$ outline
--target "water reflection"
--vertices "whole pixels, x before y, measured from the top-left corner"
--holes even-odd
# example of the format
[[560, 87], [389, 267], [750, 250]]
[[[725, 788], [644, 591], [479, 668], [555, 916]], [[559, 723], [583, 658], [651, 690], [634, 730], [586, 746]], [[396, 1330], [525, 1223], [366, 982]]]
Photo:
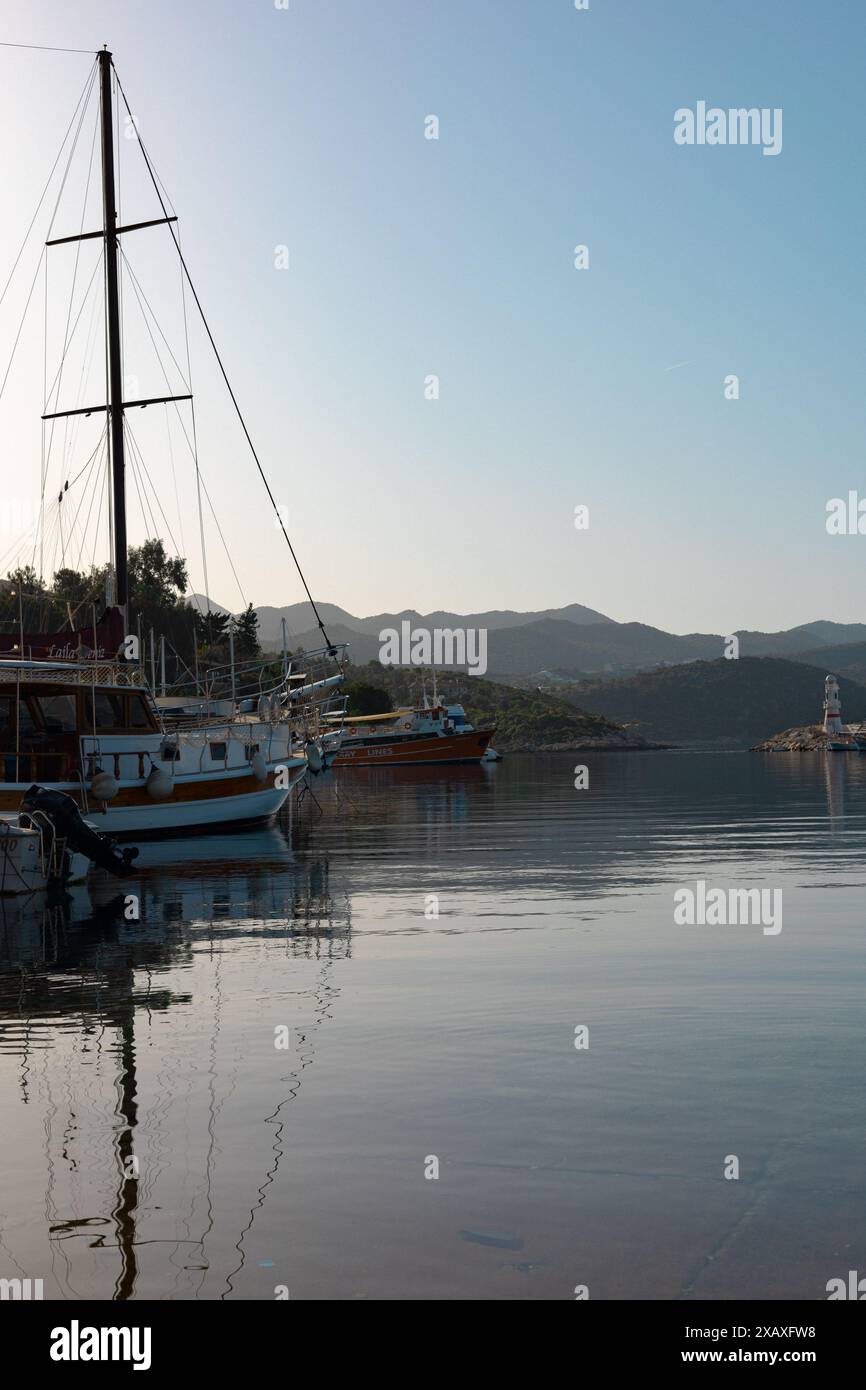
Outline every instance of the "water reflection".
[[[574, 757], [513, 759], [492, 768], [378, 770], [318, 780], [300, 818], [264, 832], [144, 845], [131, 880], [94, 879], [57, 899], [0, 899], [0, 1277], [29, 1274], [54, 1298], [273, 1298], [274, 1283], [292, 1278], [320, 1296], [526, 1296], [525, 1289], [574, 1287], [569, 1251], [595, 1262], [598, 1296], [645, 1296], [640, 1262], [662, 1261], [673, 1295], [688, 1297], [727, 1266], [705, 1252], [727, 1247], [731, 1193], [709, 1188], [684, 1205], [685, 1180], [699, 1186], [708, 1134], [723, 1154], [729, 1125], [793, 1176], [778, 1189], [777, 1229], [799, 1230], [800, 1196], [839, 1160], [831, 1145], [837, 1103], [804, 1039], [828, 1026], [830, 999], [846, 1055], [835, 1059], [837, 1093], [864, 1038], [857, 993], [860, 907], [866, 858], [866, 760], [857, 757], [675, 755], [589, 757], [590, 792], [574, 789]], [[786, 884], [786, 931], [774, 947], [744, 933], [724, 939], [673, 931], [670, 886], [696, 877]], [[605, 1040], [592, 1069], [576, 1069], [569, 1035], [580, 1018], [593, 1017]], [[421, 1158], [441, 1148], [451, 1166], [449, 1184], [416, 1182]], [[528, 1259], [504, 1264], [496, 1242], [467, 1233], [506, 1232]], [[853, 1135], [865, 1118], [851, 1081], [842, 1110]], [[821, 1218], [831, 1232], [838, 1213], [822, 1190]], [[760, 1298], [790, 1291], [782, 1264], [777, 1291], [742, 1290]], [[808, 1163], [813, 1134], [825, 1148], [814, 1173]], [[653, 1183], [652, 1221], [635, 1197]], [[440, 916], [424, 916], [428, 894], [437, 894]], [[754, 1056], [763, 1057], [768, 1085], [755, 1076]], [[513, 1267], [524, 1282], [516, 1295], [507, 1282]], [[814, 924], [802, 904], [822, 906]]]
[[[271, 1157], [236, 1245], [239, 1270], [244, 1264], [244, 1240], [276, 1176], [282, 1155], [283, 1109], [301, 1088], [303, 1072], [314, 1062], [317, 1030], [326, 1022], [338, 993], [328, 977], [331, 963], [351, 956], [351, 919], [347, 894], [333, 893], [329, 861], [312, 853], [297, 861], [288, 836], [278, 829], [235, 836], [146, 845], [134, 875], [121, 883], [100, 875], [62, 895], [0, 899], [0, 1052], [17, 1059], [20, 1104], [49, 1104], [43, 1152], [48, 1181], [44, 1210], [57, 1212], [58, 1169], [65, 1164], [70, 1175], [81, 1172], [82, 1162], [75, 1153], [83, 1100], [87, 1101], [86, 1071], [96, 1044], [100, 1063], [109, 1058], [115, 1101], [110, 1125], [104, 1128], [104, 1154], [88, 1154], [113, 1194], [101, 1213], [51, 1219], [48, 1229], [52, 1245], [63, 1248], [63, 1263], [71, 1274], [68, 1245], [83, 1239], [91, 1251], [115, 1251], [120, 1264], [109, 1297], [123, 1301], [135, 1296], [139, 1270], [136, 1226], [142, 1186], [138, 1140], [141, 1045], [136, 1032], [170, 1010], [200, 1007], [202, 1001], [175, 982], [203, 950], [213, 958], [213, 1005], [207, 1049], [210, 1057], [204, 1167], [204, 1202], [210, 1208], [210, 1175], [218, 1144], [215, 1051], [224, 1006], [222, 957], [236, 942], [277, 944], [286, 957], [312, 961], [321, 967], [312, 990], [309, 1024], [293, 1030], [290, 1051], [261, 1122], [274, 1127]], [[62, 1102], [32, 1084], [42, 1051], [63, 1046], [56, 1030], [75, 1032], [79, 1074], [66, 1076]], [[198, 1239], [189, 1242], [188, 1256], [203, 1259], [209, 1223]], [[308, 827], [294, 830], [295, 844], [310, 838]], [[61, 1281], [67, 1297], [73, 1293], [68, 1277]], [[233, 1274], [227, 1275], [225, 1292], [231, 1292]], [[184, 1060], [177, 1058], [177, 1075], [183, 1074]]]

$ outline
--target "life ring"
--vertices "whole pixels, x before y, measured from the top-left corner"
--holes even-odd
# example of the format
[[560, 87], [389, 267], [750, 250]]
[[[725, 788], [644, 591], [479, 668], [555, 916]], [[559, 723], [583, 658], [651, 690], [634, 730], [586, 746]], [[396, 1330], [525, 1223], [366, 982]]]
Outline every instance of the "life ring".
[[405, 730], [410, 730], [413, 726], [411, 719], [407, 719], [402, 722], [400, 727]]

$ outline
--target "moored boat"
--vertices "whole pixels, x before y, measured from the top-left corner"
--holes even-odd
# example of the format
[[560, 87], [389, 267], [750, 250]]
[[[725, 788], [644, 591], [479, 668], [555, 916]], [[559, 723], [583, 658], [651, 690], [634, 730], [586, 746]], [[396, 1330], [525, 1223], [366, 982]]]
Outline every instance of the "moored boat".
[[437, 704], [430, 707], [418, 708], [407, 707], [383, 714], [346, 718], [342, 739], [330, 762], [335, 768], [390, 765], [395, 766], [435, 764], [479, 763], [484, 756], [494, 732], [493, 728], [477, 729], [456, 724], [447, 707]]
[[23, 894], [83, 881], [92, 863], [118, 877], [126, 877], [138, 852], [137, 848], [118, 849], [114, 841], [101, 834], [81, 816], [76, 804], [63, 793], [34, 784], [27, 791], [21, 801], [17, 820], [0, 816], [0, 895]]
[[[56, 423], [103, 418], [103, 432], [86, 465], [69, 481], [68, 459], [63, 461], [58, 507], [82, 478], [81, 488], [91, 488], [81, 547], [97, 495], [96, 528], [106, 492], [112, 562], [104, 569], [104, 607], [99, 617], [94, 604], [92, 624], [74, 628], [72, 606], [67, 602], [68, 631], [28, 633], [23, 619], [26, 577], [42, 588], [42, 549], [38, 574], [32, 566], [20, 567], [11, 594], [19, 613], [14, 632], [0, 635], [0, 816], [14, 814], [24, 792], [34, 779], [69, 796], [100, 830], [119, 837], [188, 833], [269, 821], [306, 773], [320, 770], [339, 738], [339, 720], [321, 725], [322, 712], [335, 709], [335, 688], [344, 680], [339, 668], [343, 648], [332, 644], [310, 597], [326, 645], [321, 653], [306, 654], [304, 673], [293, 673], [286, 655], [278, 678], [265, 662], [246, 690], [237, 690], [233, 645], [230, 666], [199, 688], [198, 670], [171, 708], [160, 708], [140, 666], [143, 655], [130, 610], [131, 575], [127, 548], [126, 465], [128, 455], [139, 491], [145, 475], [141, 453], [125, 420], [126, 411], [160, 405], [174, 408], [192, 401], [191, 383], [181, 393], [127, 400], [122, 346], [122, 268], [131, 273], [119, 245], [126, 235], [146, 228], [167, 228], [294, 562], [298, 562], [202, 311], [149, 158], [138, 140], [163, 216], [119, 225], [114, 136], [116, 91], [127, 102], [106, 49], [99, 52], [80, 104], [98, 93], [101, 137], [102, 227], [46, 240], [46, 248], [99, 240], [104, 284], [104, 398], [95, 403], [51, 410], [58, 405], [71, 331], [64, 335], [63, 352], [44, 410], [43, 498]], [[318, 679], [306, 657], [324, 655], [330, 669]], [[90, 361], [97, 353], [98, 334], [88, 337]], [[78, 390], [87, 392], [89, 376], [81, 369]], [[105, 455], [106, 474], [89, 468]]]
[[84, 854], [69, 852], [56, 838], [41, 827], [25, 827], [0, 817], [0, 896], [32, 893], [56, 885], [83, 881], [91, 864]]

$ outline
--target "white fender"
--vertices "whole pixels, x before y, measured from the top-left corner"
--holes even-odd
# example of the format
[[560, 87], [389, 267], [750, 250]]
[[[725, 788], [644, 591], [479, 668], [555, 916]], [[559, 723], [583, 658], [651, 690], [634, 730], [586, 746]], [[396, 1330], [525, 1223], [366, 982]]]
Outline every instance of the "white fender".
[[270, 701], [266, 695], [262, 694], [259, 698], [257, 708], [258, 717], [260, 721], [265, 722], [269, 719], [270, 705]]
[[305, 746], [305, 753], [308, 766], [310, 770], [315, 774], [320, 773], [325, 766], [321, 750], [315, 742], [308, 740]]
[[88, 791], [96, 800], [104, 802], [112, 800], [119, 793], [119, 784], [117, 780], [112, 774], [99, 769], [93, 778]]
[[148, 795], [155, 800], [163, 800], [168, 798], [171, 794], [173, 787], [172, 779], [164, 769], [153, 766], [145, 784]]
[[250, 764], [253, 774], [260, 783], [264, 783], [267, 779], [268, 771], [265, 759], [259, 750], [253, 756]]

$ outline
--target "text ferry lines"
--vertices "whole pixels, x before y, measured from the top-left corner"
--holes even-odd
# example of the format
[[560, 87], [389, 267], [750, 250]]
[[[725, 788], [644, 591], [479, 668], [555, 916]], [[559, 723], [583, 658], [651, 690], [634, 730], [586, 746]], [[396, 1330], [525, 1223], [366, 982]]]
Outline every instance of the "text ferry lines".
[[[313, 599], [328, 671], [315, 678], [304, 657], [305, 672], [263, 668], [240, 699], [233, 658], [230, 682], [224, 671], [220, 692], [229, 702], [216, 713], [208, 689], [192, 713], [169, 722], [140, 671], [141, 621], [131, 612], [127, 531], [127, 468], [133, 477], [145, 527], [172, 531], [150, 469], [174, 464], [171, 429], [194, 463], [205, 581], [207, 574], [201, 491], [204, 487], [192, 408], [191, 368], [172, 351], [126, 253], [145, 227], [143, 237], [162, 236], [178, 261], [291, 557], [297, 559], [196, 293], [152, 159], [146, 151], [108, 50], [98, 52], [15, 265], [25, 250], [55, 175], [60, 188], [40, 256], [52, 258], [51, 275], [45, 274], [45, 352], [48, 359], [48, 285], [72, 279], [57, 372], [45, 371], [42, 419], [41, 499], [37, 530], [18, 544], [17, 627], [0, 645], [6, 656], [0, 666], [0, 814], [14, 812], [34, 781], [68, 793], [101, 831], [136, 835], [263, 821], [278, 811], [298, 779], [327, 760], [321, 715], [336, 712], [335, 689], [342, 680], [342, 649], [331, 644]], [[55, 567], [60, 539], [59, 564], [53, 574], [71, 574], [90, 584], [80, 620], [67, 603], [68, 630], [42, 639], [25, 633], [23, 588], [45, 592], [43, 562]], [[92, 229], [90, 166], [82, 205], [76, 204], [77, 235], [51, 236], [63, 197], [86, 114], [94, 103], [93, 151], [101, 135], [101, 227]], [[138, 304], [167, 393], [156, 396], [123, 387], [139, 377], [127, 374], [122, 333]], [[136, 164], [156, 216], [118, 217], [120, 147], [140, 152], [144, 167]], [[81, 575], [69, 568], [73, 543], [80, 557], [111, 552], [111, 563]], [[129, 415], [160, 423], [149, 458], [133, 430]], [[114, 143], [114, 106], [123, 103], [136, 139]], [[89, 283], [83, 293], [77, 278], [92, 247], [97, 250]], [[186, 692], [200, 693], [197, 647]], [[72, 389], [77, 382], [77, 400], [60, 402], [61, 388]], [[339, 719], [331, 720], [329, 742], [338, 742]], [[71, 349], [82, 349], [81, 366], [68, 362]], [[89, 320], [94, 331], [75, 337], [78, 325]], [[189, 343], [183, 295], [184, 340]]]

